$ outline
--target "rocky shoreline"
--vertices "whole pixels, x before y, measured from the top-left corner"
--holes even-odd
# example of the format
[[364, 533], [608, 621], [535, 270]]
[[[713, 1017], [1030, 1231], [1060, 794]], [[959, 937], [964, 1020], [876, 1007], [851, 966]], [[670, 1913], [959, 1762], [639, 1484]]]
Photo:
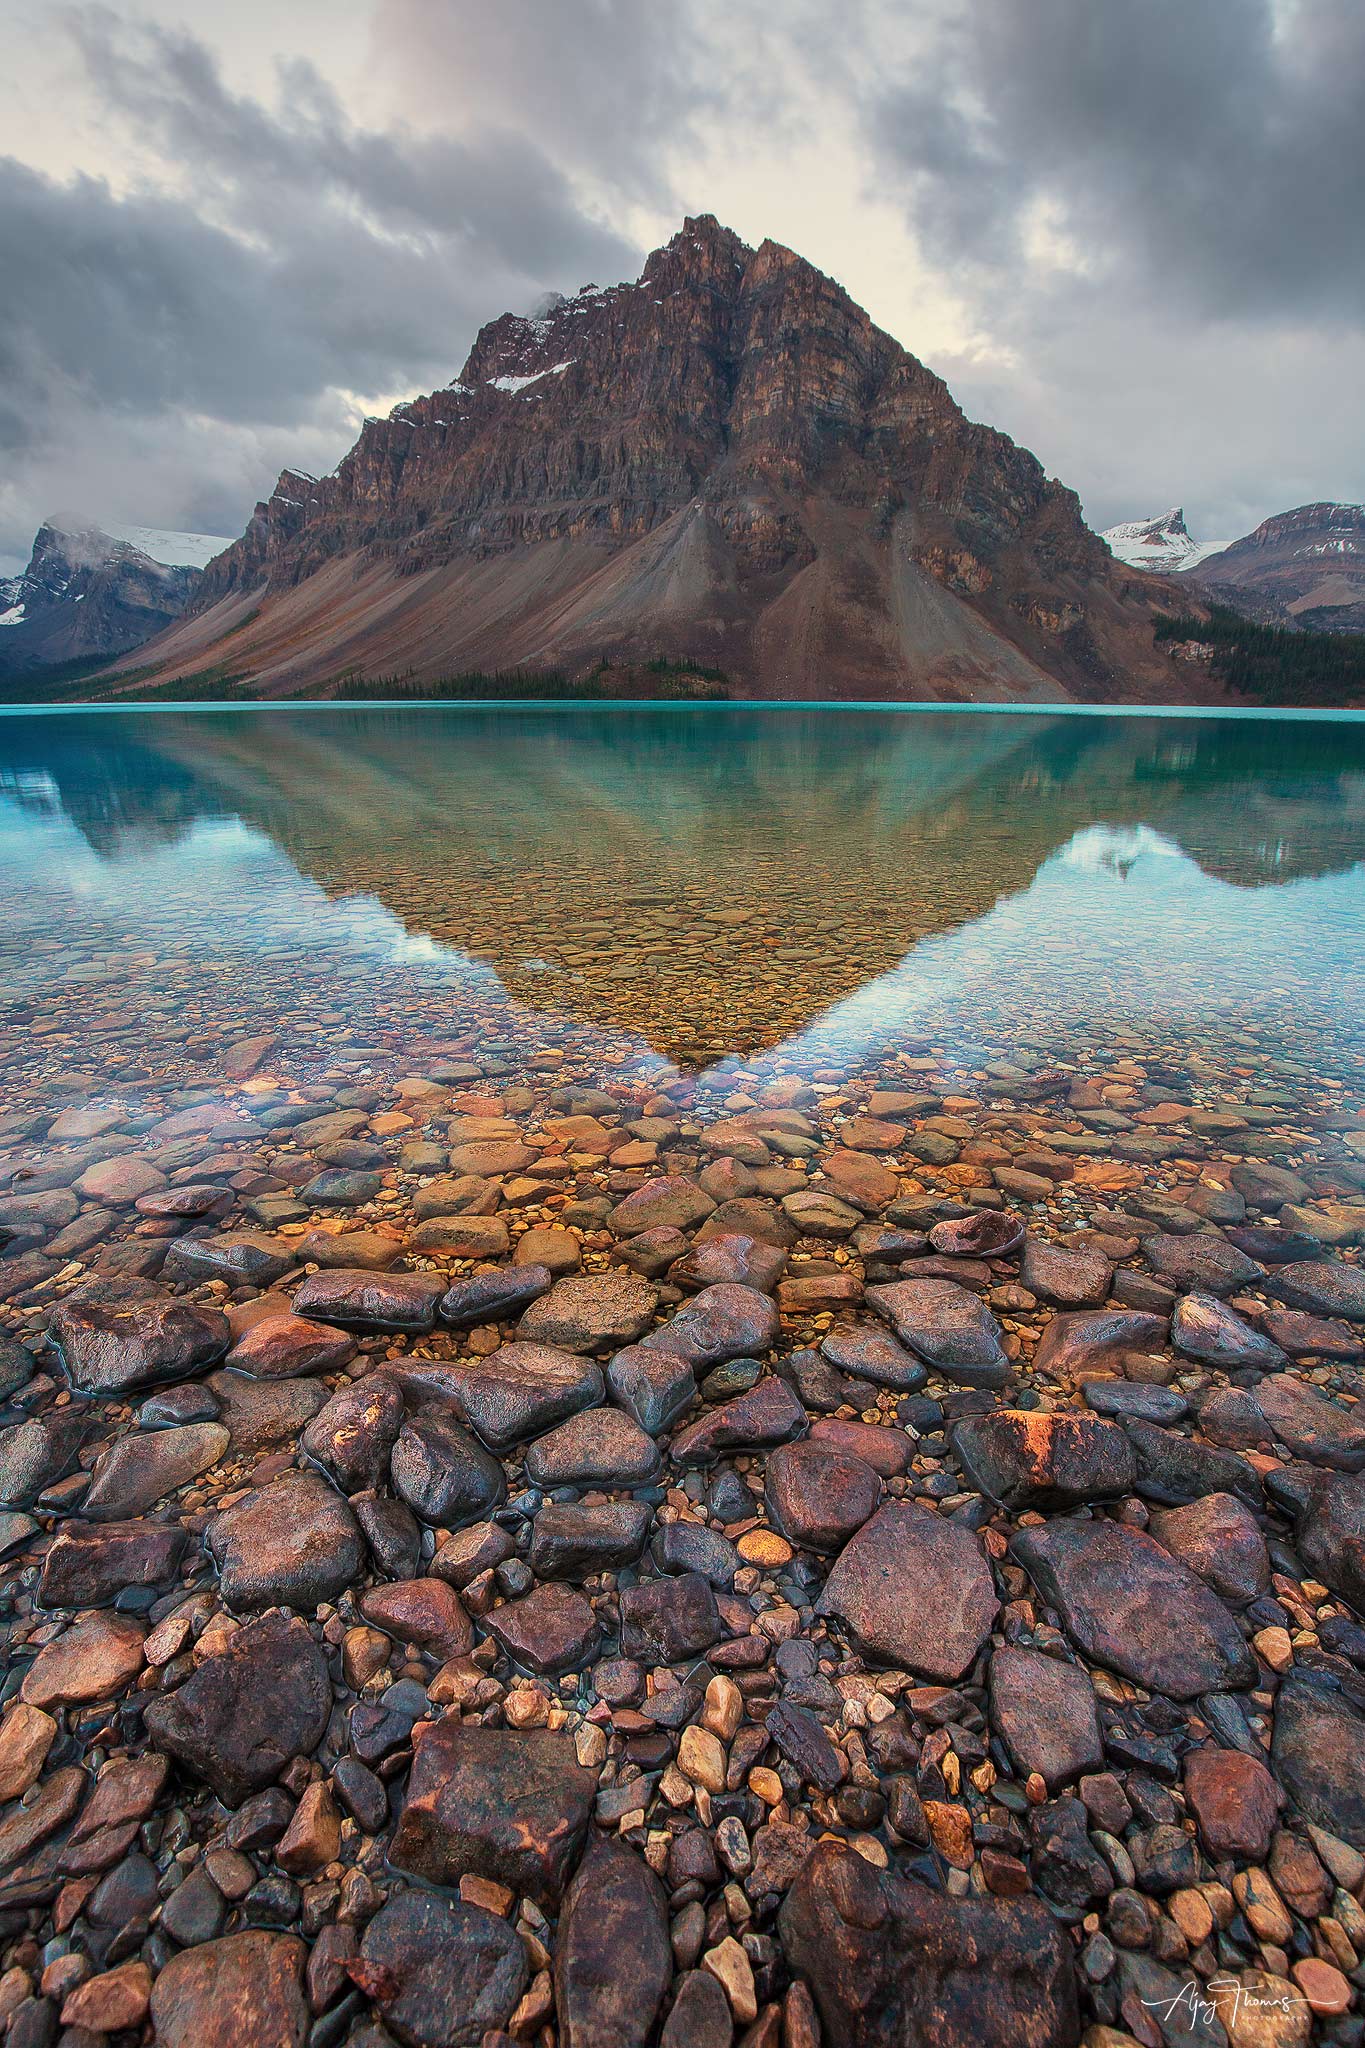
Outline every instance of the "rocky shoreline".
[[346, 1047], [297, 1071], [268, 1034], [219, 1045], [198, 1084], [183, 1070], [62, 1094], [26, 1068], [0, 1121], [0, 1612], [9, 1648], [0, 1737], [0, 2021], [13, 2048], [134, 2043], [583, 2048], [1016, 2043], [1022, 2048], [1358, 2043], [1365, 1972], [1365, 1114], [1359, 1091], [1226, 1045], [1212, 1055], [1117, 1033], [1070, 1061], [1024, 1053], [965, 1072], [924, 1043], [802, 1073], [737, 1070], [722, 1083], [584, 1055], [527, 1022], [520, 1041]]

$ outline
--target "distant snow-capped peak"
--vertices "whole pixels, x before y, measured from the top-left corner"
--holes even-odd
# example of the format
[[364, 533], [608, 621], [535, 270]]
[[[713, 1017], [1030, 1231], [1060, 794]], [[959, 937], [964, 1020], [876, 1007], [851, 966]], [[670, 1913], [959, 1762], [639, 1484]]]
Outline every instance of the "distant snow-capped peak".
[[1182, 507], [1174, 507], [1151, 518], [1120, 523], [1102, 533], [1113, 555], [1130, 566], [1170, 572], [1189, 569], [1228, 546], [1226, 541], [1199, 542], [1194, 539], [1186, 526]]

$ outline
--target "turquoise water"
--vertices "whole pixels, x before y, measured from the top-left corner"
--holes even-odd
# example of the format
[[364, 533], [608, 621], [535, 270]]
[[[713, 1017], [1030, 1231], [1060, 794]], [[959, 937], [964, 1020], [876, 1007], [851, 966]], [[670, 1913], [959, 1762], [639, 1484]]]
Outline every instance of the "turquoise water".
[[33, 1092], [88, 1096], [123, 1079], [211, 1074], [224, 1044], [255, 1031], [273, 1033], [272, 1067], [299, 1080], [340, 1060], [407, 1061], [462, 1043], [516, 1058], [702, 1072], [721, 1084], [757, 1068], [816, 1073], [917, 1046], [963, 1068], [1138, 1050], [1146, 1058], [1248, 1057], [1350, 1088], [1357, 1074], [1365, 983], [1365, 723], [1346, 719], [719, 707], [437, 707], [22, 714], [0, 717], [0, 1006], [5, 1023], [0, 1110]]

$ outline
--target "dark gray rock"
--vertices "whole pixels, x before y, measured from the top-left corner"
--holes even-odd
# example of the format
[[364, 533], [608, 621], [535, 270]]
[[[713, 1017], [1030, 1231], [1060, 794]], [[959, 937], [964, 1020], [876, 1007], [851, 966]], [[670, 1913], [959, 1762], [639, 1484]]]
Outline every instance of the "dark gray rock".
[[648, 1536], [651, 1514], [648, 1504], [624, 1500], [590, 1505], [546, 1503], [534, 1517], [528, 1562], [538, 1578], [575, 1581], [634, 1562], [640, 1556]]
[[1365, 1717], [1328, 1674], [1293, 1672], [1284, 1677], [1277, 1693], [1272, 1753], [1277, 1777], [1306, 1820], [1365, 1852]]
[[812, 1988], [828, 2048], [1003, 2048], [1075, 2048], [1081, 2032], [1071, 1947], [1051, 1913], [1037, 1900], [957, 1899], [893, 1873], [879, 1871], [840, 1842], [824, 1841], [805, 1860], [780, 1911], [779, 1928], [787, 1963]]
[[206, 1280], [222, 1280], [232, 1287], [247, 1285], [266, 1289], [297, 1265], [296, 1251], [287, 1243], [266, 1233], [245, 1232], [227, 1236], [179, 1239], [171, 1245], [162, 1268], [162, 1279], [174, 1284], [193, 1284]]
[[1257, 1368], [1274, 1371], [1287, 1361], [1280, 1348], [1214, 1295], [1190, 1292], [1177, 1302], [1172, 1319], [1171, 1334], [1174, 1347], [1189, 1356], [1225, 1368]]
[[542, 1344], [519, 1341], [504, 1345], [484, 1360], [455, 1362], [443, 1368], [443, 1379], [463, 1416], [490, 1450], [503, 1450], [543, 1432], [581, 1410], [598, 1406], [604, 1398], [602, 1371], [590, 1361], [568, 1351]]
[[869, 1287], [865, 1295], [870, 1306], [889, 1320], [901, 1341], [942, 1375], [960, 1384], [993, 1388], [1007, 1384], [1011, 1369], [1000, 1345], [1000, 1327], [988, 1307], [954, 1281], [939, 1279], [904, 1279], [897, 1282]]
[[885, 1332], [869, 1325], [836, 1324], [821, 1341], [820, 1350], [823, 1357], [839, 1372], [902, 1392], [915, 1392], [924, 1385], [928, 1375], [924, 1364]]
[[503, 1321], [519, 1313], [548, 1292], [552, 1283], [552, 1275], [547, 1267], [535, 1263], [477, 1272], [454, 1280], [439, 1304], [438, 1312], [441, 1322], [455, 1328], [466, 1328]]
[[381, 1273], [362, 1268], [335, 1267], [320, 1270], [305, 1279], [293, 1298], [294, 1313], [361, 1333], [425, 1334], [434, 1327], [437, 1303], [446, 1291], [446, 1282], [438, 1275], [426, 1273]]
[[1085, 1669], [1029, 1648], [1004, 1645], [993, 1653], [989, 1672], [991, 1717], [1007, 1745], [1021, 1776], [1040, 1773], [1050, 1790], [1103, 1767], [1104, 1751], [1094, 1692]]
[[1153, 1271], [1179, 1291], [1195, 1291], [1223, 1298], [1241, 1288], [1265, 1279], [1262, 1268], [1222, 1237], [1203, 1231], [1184, 1235], [1160, 1233], [1142, 1240], [1142, 1251]]
[[409, 1417], [402, 1426], [389, 1460], [393, 1489], [423, 1522], [454, 1529], [481, 1518], [504, 1497], [506, 1481], [502, 1466], [452, 1416], [428, 1408]]
[[178, 1526], [139, 1519], [95, 1525], [69, 1520], [59, 1530], [45, 1553], [39, 1588], [39, 1604], [49, 1608], [89, 1608], [110, 1604], [124, 1588], [166, 1585], [173, 1577], [187, 1546], [187, 1532]]
[[304, 1453], [324, 1466], [347, 1494], [377, 1486], [387, 1477], [391, 1452], [403, 1423], [404, 1405], [401, 1388], [383, 1373], [372, 1373], [359, 1382], [341, 1387], [306, 1425], [300, 1442]]
[[970, 1483], [990, 1498], [1014, 1509], [1054, 1510], [1089, 1502], [1119, 1498], [1131, 1491], [1136, 1475], [1136, 1458], [1125, 1432], [1116, 1424], [1073, 1413], [1049, 1413], [1038, 1410], [1003, 1410], [963, 1418], [952, 1426], [949, 1440]]
[[676, 1577], [649, 1580], [621, 1592], [622, 1651], [626, 1656], [649, 1662], [673, 1663], [707, 1650], [725, 1634], [710, 1583], [698, 1573], [686, 1573]]
[[403, 1807], [389, 1857], [393, 1866], [439, 1886], [454, 1887], [468, 1872], [490, 1878], [553, 1908], [578, 1859], [597, 1789], [596, 1775], [576, 1764], [572, 1742], [566, 1735], [543, 1730], [516, 1731], [463, 1723], [449, 1714], [426, 1729], [416, 1751]]
[[1279, 1268], [1264, 1283], [1264, 1291], [1289, 1306], [1315, 1315], [1353, 1322], [1365, 1322], [1365, 1267], [1347, 1265], [1343, 1262], [1323, 1260], [1290, 1263]]
[[606, 1382], [611, 1398], [651, 1436], [663, 1433], [693, 1405], [697, 1397], [696, 1377], [689, 1361], [677, 1354], [633, 1344], [616, 1353], [606, 1368]]

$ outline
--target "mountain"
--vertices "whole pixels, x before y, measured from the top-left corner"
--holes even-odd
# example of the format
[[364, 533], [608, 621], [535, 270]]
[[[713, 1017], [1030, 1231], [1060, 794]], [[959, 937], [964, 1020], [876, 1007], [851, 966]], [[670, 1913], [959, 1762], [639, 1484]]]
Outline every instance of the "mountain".
[[148, 640], [184, 611], [210, 558], [228, 544], [222, 537], [135, 527], [98, 527], [52, 520], [39, 528], [25, 573], [0, 585], [0, 673], [14, 673], [72, 661], [122, 654]]
[[507, 313], [483, 328], [457, 381], [365, 424], [356, 444], [328, 478], [286, 472], [238, 542], [209, 565], [189, 616], [148, 650], [157, 683], [196, 675], [269, 695], [324, 694], [342, 679], [376, 687], [396, 676], [430, 679], [474, 668], [589, 674], [598, 664], [682, 659], [720, 668], [739, 693], [770, 697], [1159, 700], [1188, 694], [1192, 679], [1152, 644], [1153, 615], [1178, 603], [1172, 590], [1117, 563], [1082, 520], [1077, 499], [1004, 435], [967, 421], [944, 385], [811, 264], [770, 240], [753, 249], [705, 215], [648, 258], [638, 283], [586, 288], [527, 317]]
[[1149, 519], [1125, 522], [1104, 531], [1101, 536], [1117, 559], [1130, 566], [1162, 573], [1174, 573], [1194, 568], [1208, 556], [1225, 548], [1226, 542], [1197, 542], [1191, 535], [1185, 523], [1183, 508], [1177, 507]]
[[1365, 505], [1320, 502], [1268, 518], [1250, 534], [1201, 561], [1196, 578], [1209, 594], [1254, 616], [1332, 631], [1365, 632]]

